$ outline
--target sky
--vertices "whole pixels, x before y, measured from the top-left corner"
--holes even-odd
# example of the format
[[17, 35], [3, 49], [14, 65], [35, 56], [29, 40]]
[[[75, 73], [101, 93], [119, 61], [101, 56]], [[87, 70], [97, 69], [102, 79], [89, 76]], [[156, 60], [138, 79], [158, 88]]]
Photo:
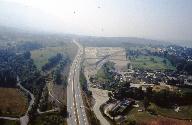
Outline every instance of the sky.
[[84, 35], [105, 36], [134, 37], [149, 38], [161, 40], [185, 40], [192, 41], [192, 0], [0, 0], [0, 25], [13, 27], [26, 28], [35, 30], [44, 31], [67, 33], [77, 34]]

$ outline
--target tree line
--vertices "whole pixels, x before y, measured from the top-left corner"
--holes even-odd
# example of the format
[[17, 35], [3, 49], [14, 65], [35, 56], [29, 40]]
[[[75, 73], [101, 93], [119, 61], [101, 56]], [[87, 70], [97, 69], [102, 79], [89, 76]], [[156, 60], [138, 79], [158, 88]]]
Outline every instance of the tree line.
[[192, 103], [192, 92], [180, 91], [170, 91], [165, 89], [159, 90], [161, 91], [156, 91], [152, 90], [152, 87], [149, 87], [145, 90], [147, 91], [143, 91], [141, 87], [139, 88], [132, 88], [129, 83], [125, 83], [122, 85], [118, 87], [120, 88], [115, 88], [117, 89], [113, 91], [113, 98], [120, 100], [122, 100], [126, 98], [132, 98], [136, 100], [141, 100], [145, 101], [147, 100], [154, 103], [159, 106], [169, 108], [175, 105], [175, 104], [180, 105], [191, 105]]
[[71, 62], [68, 56], [66, 56], [62, 55], [62, 59], [60, 60], [59, 65], [58, 64], [55, 70], [53, 70], [52, 75], [53, 75], [53, 79], [54, 83], [58, 84], [59, 85], [63, 84], [65, 87], [67, 84], [67, 77], [64, 73], [64, 71], [66, 67], [66, 65], [67, 65]]
[[54, 67], [55, 66], [60, 62], [63, 57], [64, 56], [60, 53], [57, 53], [56, 55], [48, 59], [48, 63], [47, 63], [42, 67], [42, 71], [47, 71]]

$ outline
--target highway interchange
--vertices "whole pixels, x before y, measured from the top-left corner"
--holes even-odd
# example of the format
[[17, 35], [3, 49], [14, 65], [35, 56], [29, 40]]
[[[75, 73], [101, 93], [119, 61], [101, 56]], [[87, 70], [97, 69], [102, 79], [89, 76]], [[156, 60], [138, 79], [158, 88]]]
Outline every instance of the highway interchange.
[[82, 59], [83, 51], [83, 47], [78, 43], [74, 40], [73, 42], [78, 46], [78, 51], [76, 57], [74, 59], [73, 63], [71, 65], [68, 79], [67, 94], [67, 110], [69, 114], [69, 118], [67, 119], [68, 125], [87, 125], [89, 124], [87, 118], [85, 111], [85, 110], [81, 93], [80, 85], [79, 80], [80, 68], [80, 64]]

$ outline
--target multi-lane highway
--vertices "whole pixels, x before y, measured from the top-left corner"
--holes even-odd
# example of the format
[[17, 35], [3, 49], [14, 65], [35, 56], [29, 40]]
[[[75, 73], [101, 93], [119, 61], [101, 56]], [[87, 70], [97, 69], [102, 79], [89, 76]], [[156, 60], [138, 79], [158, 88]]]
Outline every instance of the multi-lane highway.
[[68, 123], [68, 125], [88, 125], [87, 115], [86, 117], [86, 115], [84, 106], [83, 101], [81, 94], [81, 92], [79, 80], [80, 68], [80, 64], [82, 59], [83, 51], [83, 47], [78, 43], [74, 40], [73, 41], [78, 47], [78, 51], [76, 57], [75, 57], [73, 62], [70, 68], [69, 76], [68, 78], [67, 95], [67, 110], [69, 114], [69, 117], [67, 121]]

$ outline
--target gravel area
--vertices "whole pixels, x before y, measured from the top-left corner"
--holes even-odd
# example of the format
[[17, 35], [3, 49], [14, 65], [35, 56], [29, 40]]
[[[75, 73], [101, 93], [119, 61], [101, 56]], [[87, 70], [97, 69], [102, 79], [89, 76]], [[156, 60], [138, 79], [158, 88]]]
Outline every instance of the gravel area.
[[93, 97], [95, 100], [95, 104], [93, 108], [95, 114], [100, 121], [101, 125], [110, 125], [110, 123], [104, 118], [99, 109], [102, 104], [106, 102], [109, 98], [108, 95], [108, 91], [106, 90], [104, 90], [96, 88], [90, 88], [91, 92], [92, 90]]

